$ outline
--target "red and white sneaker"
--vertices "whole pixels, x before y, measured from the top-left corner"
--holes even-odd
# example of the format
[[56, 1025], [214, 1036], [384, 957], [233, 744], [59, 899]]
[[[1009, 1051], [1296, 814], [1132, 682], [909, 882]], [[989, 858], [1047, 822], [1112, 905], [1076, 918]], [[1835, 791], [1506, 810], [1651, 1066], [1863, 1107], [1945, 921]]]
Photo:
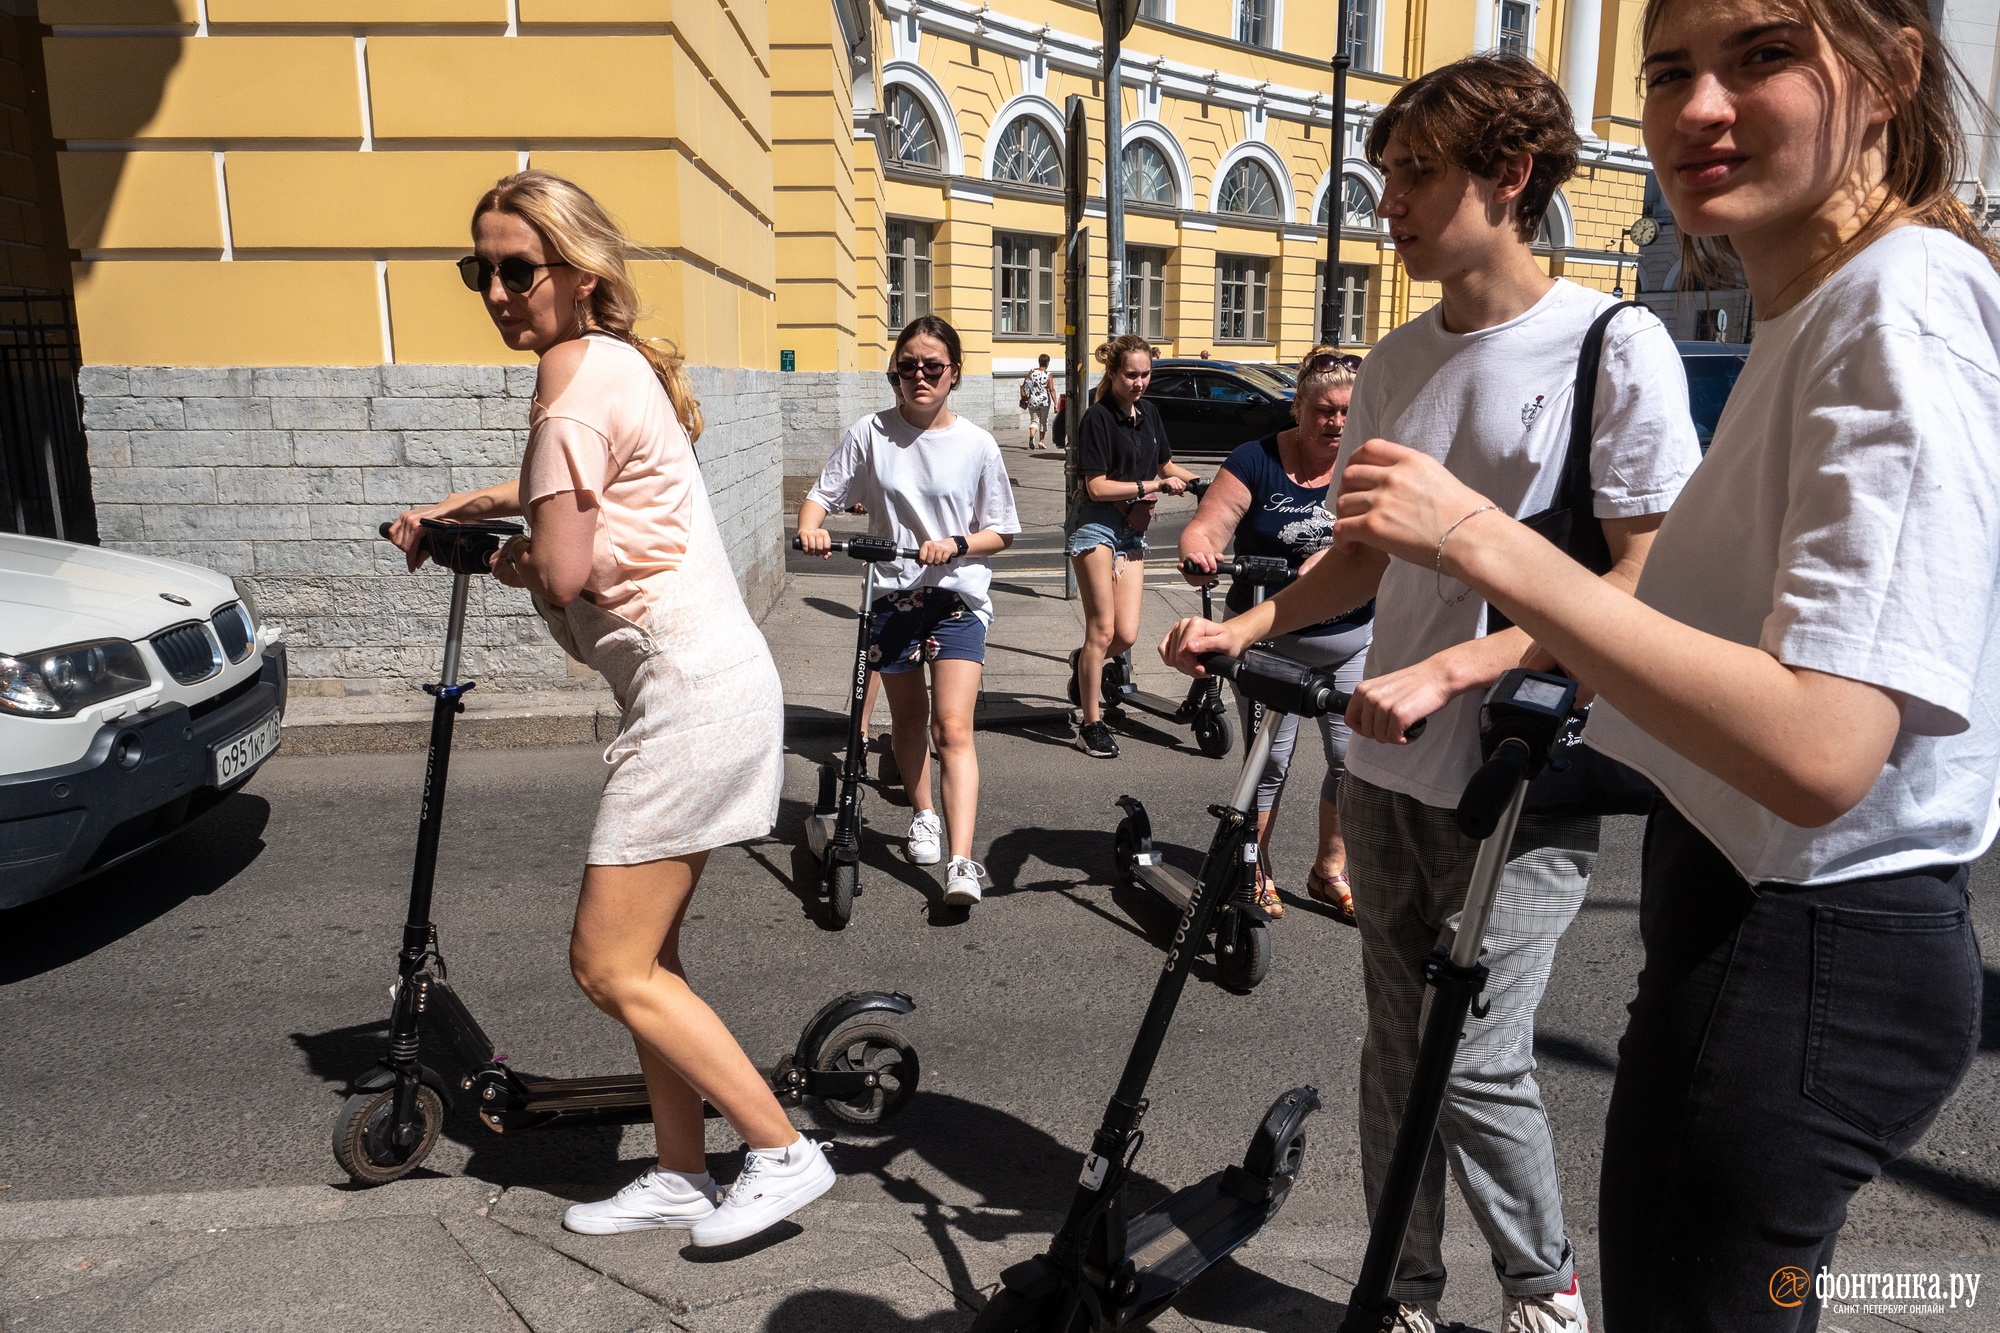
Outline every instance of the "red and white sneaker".
[[1531, 1296], [1503, 1295], [1502, 1333], [1590, 1333], [1590, 1326], [1580, 1291], [1580, 1283], [1574, 1276], [1567, 1291]]

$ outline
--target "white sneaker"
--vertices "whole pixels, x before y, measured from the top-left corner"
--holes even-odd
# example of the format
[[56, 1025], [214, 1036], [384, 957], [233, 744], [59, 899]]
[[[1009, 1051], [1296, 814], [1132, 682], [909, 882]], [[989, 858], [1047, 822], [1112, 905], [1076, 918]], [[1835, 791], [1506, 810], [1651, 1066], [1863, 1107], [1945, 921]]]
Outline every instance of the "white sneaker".
[[1503, 1333], [1589, 1333], [1590, 1326], [1580, 1292], [1580, 1282], [1574, 1278], [1567, 1291], [1540, 1295], [1525, 1296], [1505, 1295], [1503, 1299], [1502, 1324]]
[[706, 1172], [696, 1178], [655, 1166], [621, 1189], [611, 1199], [574, 1205], [565, 1212], [564, 1227], [572, 1232], [601, 1235], [664, 1227], [690, 1227], [716, 1213], [713, 1183]]
[[761, 1232], [825, 1193], [835, 1181], [835, 1174], [824, 1153], [824, 1146], [803, 1137], [785, 1150], [747, 1151], [742, 1171], [719, 1206], [710, 1216], [693, 1225], [690, 1239], [695, 1246], [724, 1246]]
[[981, 902], [982, 892], [981, 881], [985, 874], [984, 867], [964, 857], [953, 857], [948, 868], [944, 901], [947, 905], [967, 907]]
[[940, 817], [934, 809], [920, 811], [913, 819], [907, 838], [907, 853], [912, 864], [929, 865], [938, 863], [942, 858], [941, 842], [942, 824]]
[[1406, 1303], [1399, 1303], [1397, 1319], [1393, 1327], [1397, 1333], [1437, 1333], [1435, 1303]]

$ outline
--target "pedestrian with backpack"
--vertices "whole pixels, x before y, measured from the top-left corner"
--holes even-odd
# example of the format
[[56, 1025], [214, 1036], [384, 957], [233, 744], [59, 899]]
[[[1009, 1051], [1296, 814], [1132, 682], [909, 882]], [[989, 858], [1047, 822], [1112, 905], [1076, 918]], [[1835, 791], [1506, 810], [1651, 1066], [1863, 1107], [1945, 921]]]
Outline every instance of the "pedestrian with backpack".
[[[1635, 586], [1656, 529], [1700, 458], [1678, 352], [1655, 316], [1543, 271], [1530, 246], [1557, 187], [1575, 171], [1579, 144], [1570, 107], [1558, 86], [1527, 58], [1507, 54], [1466, 57], [1403, 86], [1370, 128], [1368, 156], [1386, 175], [1379, 213], [1411, 279], [1441, 283], [1442, 301], [1385, 337], [1361, 366], [1334, 485], [1365, 441], [1384, 436], [1430, 455], [1499, 509], [1596, 536], [1606, 556], [1600, 579], [1623, 594]], [[1196, 674], [1200, 652], [1238, 652], [1377, 598], [1368, 668], [1346, 716], [1353, 733], [1338, 802], [1363, 953], [1368, 1013], [1360, 1076], [1360, 1131], [1365, 1193], [1372, 1213], [1379, 1199], [1417, 1058], [1426, 960], [1452, 937], [1479, 845], [1459, 831], [1453, 812], [1480, 759], [1477, 709], [1486, 687], [1532, 652], [1528, 634], [1492, 619], [1473, 588], [1368, 548], [1340, 545], [1279, 596], [1220, 625], [1183, 620], [1161, 646], [1170, 663]], [[1442, 1257], [1444, 1177], [1451, 1170], [1492, 1253], [1507, 1330], [1583, 1333], [1589, 1328], [1558, 1188], [1557, 1155], [1534, 1075], [1533, 1024], [1559, 939], [1580, 907], [1598, 851], [1598, 815], [1576, 810], [1524, 813], [1509, 852], [1486, 942], [1487, 1006], [1466, 1027], [1393, 1288], [1407, 1329], [1431, 1333], [1446, 1278]], [[1564, 512], [1565, 476], [1584, 475], [1588, 502]], [[1581, 467], [1567, 468], [1574, 420], [1584, 447]], [[1404, 728], [1429, 717], [1421, 743], [1403, 742]]]

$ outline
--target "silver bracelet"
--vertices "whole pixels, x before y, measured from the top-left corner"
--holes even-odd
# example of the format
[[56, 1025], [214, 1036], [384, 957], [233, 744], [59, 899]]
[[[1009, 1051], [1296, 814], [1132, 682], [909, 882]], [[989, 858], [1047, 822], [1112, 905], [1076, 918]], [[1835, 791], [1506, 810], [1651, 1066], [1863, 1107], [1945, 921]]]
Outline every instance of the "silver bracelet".
[[1473, 510], [1446, 528], [1438, 541], [1434, 559], [1435, 589], [1440, 602], [1447, 606], [1457, 605], [1467, 598], [1473, 590], [1468, 586], [1455, 598], [1446, 598], [1442, 590], [1442, 579], [1443, 557], [1446, 541], [1459, 527], [1473, 517], [1497, 508], [1494, 504], [1488, 503]]

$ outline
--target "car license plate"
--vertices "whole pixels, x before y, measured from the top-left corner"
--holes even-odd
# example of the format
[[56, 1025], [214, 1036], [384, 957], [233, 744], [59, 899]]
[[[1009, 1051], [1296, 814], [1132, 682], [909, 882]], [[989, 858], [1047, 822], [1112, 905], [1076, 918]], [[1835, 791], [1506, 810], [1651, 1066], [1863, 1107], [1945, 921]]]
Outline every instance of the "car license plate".
[[280, 738], [281, 714], [275, 711], [247, 730], [210, 748], [214, 761], [215, 786], [225, 787], [242, 778], [278, 747]]

